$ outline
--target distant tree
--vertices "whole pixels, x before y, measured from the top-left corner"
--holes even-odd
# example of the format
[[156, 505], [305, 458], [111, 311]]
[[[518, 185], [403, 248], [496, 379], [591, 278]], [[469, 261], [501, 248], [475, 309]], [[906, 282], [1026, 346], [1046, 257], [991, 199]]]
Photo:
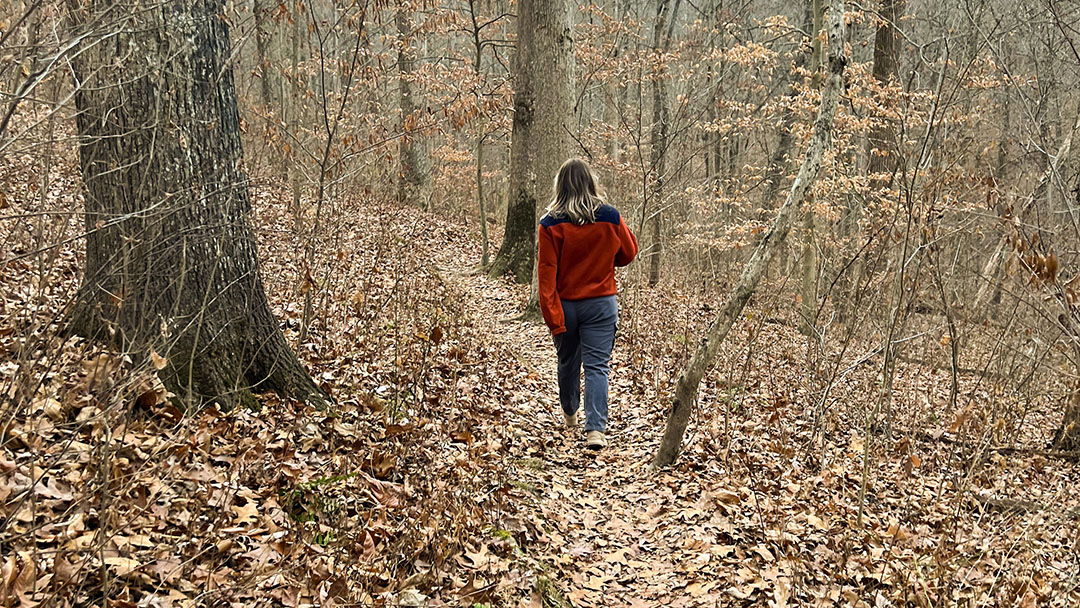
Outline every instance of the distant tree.
[[83, 336], [110, 341], [136, 357], [148, 358], [152, 349], [165, 358], [162, 374], [167, 386], [193, 406], [215, 400], [226, 406], [253, 402], [252, 390], [273, 390], [300, 398], [324, 398], [291, 350], [270, 310], [258, 268], [254, 236], [249, 224], [250, 200], [241, 158], [240, 127], [231, 66], [229, 28], [222, 0], [180, 0], [136, 9], [106, 0], [72, 3], [73, 28], [90, 30], [97, 23], [123, 23], [105, 42], [89, 34], [73, 58], [81, 166], [85, 192], [86, 264], [82, 285], [70, 316], [70, 329]]
[[661, 445], [654, 459], [654, 466], [670, 466], [677, 458], [702, 377], [715, 360], [721, 345], [755, 290], [765, 269], [787, 237], [810, 188], [816, 180], [831, 133], [842, 86], [842, 80], [847, 58], [844, 48], [844, 0], [830, 0], [828, 4], [828, 73], [812, 135], [804, 158], [786, 199], [778, 211], [772, 226], [757, 245], [727, 300], [710, 325], [679, 379]]
[[649, 276], [648, 283], [650, 287], [658, 285], [660, 275], [660, 264], [662, 252], [662, 227], [664, 188], [666, 177], [666, 161], [670, 124], [670, 119], [667, 104], [667, 91], [665, 73], [665, 54], [671, 49], [672, 31], [677, 18], [680, 0], [675, 0], [673, 7], [669, 8], [669, 0], [657, 0], [653, 36], [652, 49], [660, 71], [652, 80], [652, 126], [650, 132], [650, 163], [653, 181], [651, 213], [651, 242], [649, 252]]
[[551, 192], [551, 183], [559, 167], [569, 154], [569, 127], [573, 111], [573, 51], [569, 1], [565, 0], [521, 0], [518, 5], [518, 25], [517, 48], [512, 66], [514, 97], [507, 219], [503, 242], [490, 270], [490, 276], [513, 275], [516, 282], [525, 283], [531, 280], [535, 262], [537, 205], [546, 202]]
[[468, 0], [468, 25], [464, 28], [470, 39], [472, 55], [472, 74], [474, 79], [473, 98], [473, 108], [476, 134], [474, 149], [476, 165], [475, 177], [478, 217], [481, 230], [481, 268], [486, 269], [490, 263], [490, 242], [488, 232], [488, 212], [484, 186], [484, 153], [488, 140], [499, 127], [499, 122], [491, 119], [488, 107], [492, 95], [489, 86], [485, 86], [487, 79], [484, 68], [485, 49], [498, 46], [497, 39], [488, 38], [485, 29], [498, 27], [503, 19], [508, 16], [504, 13], [491, 17], [479, 15], [478, 0]]
[[[904, 0], [881, 0], [881, 6], [876, 30], [872, 73], [879, 85], [885, 87], [894, 79], [898, 77], [898, 60], [897, 21], [902, 16], [904, 8]], [[891, 122], [886, 121], [871, 129], [868, 138], [869, 155], [868, 170], [869, 174], [884, 174], [891, 173], [896, 164], [897, 157], [894, 127]], [[885, 186], [889, 180], [885, 180]]]
[[256, 56], [259, 73], [259, 84], [261, 101], [266, 107], [275, 111], [280, 111], [280, 98], [281, 88], [278, 83], [280, 74], [279, 70], [273, 65], [275, 59], [273, 43], [272, 17], [270, 12], [277, 8], [277, 4], [270, 5], [266, 0], [253, 0], [252, 9], [255, 23], [254, 27]]
[[399, 101], [401, 116], [401, 137], [399, 141], [399, 151], [400, 173], [398, 185], [398, 199], [399, 203], [426, 209], [430, 195], [430, 172], [426, 155], [416, 126], [419, 119], [417, 114], [418, 108], [414, 95], [412, 80], [415, 69], [414, 51], [410, 47], [410, 41], [413, 35], [413, 30], [407, 7], [402, 6], [397, 8], [395, 18], [398, 36], [398, 55]]
[[[817, 252], [818, 244], [815, 237], [815, 211], [812, 203], [804, 210], [803, 223], [803, 249], [800, 259], [800, 286], [801, 316], [800, 331], [809, 336], [814, 335], [816, 322], [818, 271], [819, 262]], [[812, 39], [810, 64], [814, 88], [820, 88], [822, 80], [822, 47], [820, 35], [824, 20], [824, 0], [810, 0], [809, 6], [811, 13], [810, 18], [813, 35]]]

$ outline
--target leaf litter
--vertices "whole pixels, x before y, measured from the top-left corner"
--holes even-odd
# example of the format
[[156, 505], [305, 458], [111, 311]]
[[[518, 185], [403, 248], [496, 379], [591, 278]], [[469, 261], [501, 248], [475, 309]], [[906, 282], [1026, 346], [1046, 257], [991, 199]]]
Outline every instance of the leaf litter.
[[[643, 289], [628, 275], [622, 299], [624, 317], [614, 358], [609, 448], [594, 455], [560, 429], [551, 342], [542, 323], [502, 322], [516, 315], [526, 289], [473, 273], [480, 251], [453, 220], [402, 210], [387, 215], [373, 205], [350, 208], [321, 239], [317, 269], [299, 274], [304, 243], [291, 233], [285, 188], [271, 184], [255, 188], [255, 222], [269, 297], [285, 333], [336, 406], [327, 413], [267, 393], [258, 410], [184, 412], [155, 377], [164, 355], [150, 352], [148, 369], [137, 368], [124, 356], [61, 333], [62, 307], [77, 287], [81, 251], [62, 247], [45, 263], [30, 255], [43, 228], [67, 235], [79, 222], [71, 162], [58, 168], [56, 195], [39, 197], [24, 185], [9, 193], [12, 233], [0, 272], [0, 367], [4, 380], [4, 431], [0, 453], [0, 605], [194, 606], [199, 605], [548, 606], [559, 597], [575, 606], [1075, 606], [1079, 601], [1076, 463], [969, 449], [950, 439], [982, 433], [976, 414], [927, 425], [924, 404], [943, 404], [944, 378], [903, 363], [898, 374], [898, 429], [895, 440], [861, 433], [855, 404], [875, 389], [872, 365], [857, 369], [835, 392], [826, 431], [816, 440], [805, 412], [813, 410], [791, 323], [741, 323], [703, 389], [701, 412], [675, 469], [651, 471], [673, 380], [717, 296]], [[296, 302], [310, 276], [323, 299], [308, 341], [297, 345], [302, 308]], [[862, 465], [871, 449], [864, 522], [857, 524]]]

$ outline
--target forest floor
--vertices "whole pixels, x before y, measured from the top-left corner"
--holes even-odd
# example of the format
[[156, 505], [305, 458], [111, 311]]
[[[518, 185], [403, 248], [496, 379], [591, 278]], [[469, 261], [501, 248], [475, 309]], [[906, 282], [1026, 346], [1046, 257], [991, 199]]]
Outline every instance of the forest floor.
[[784, 318], [783, 288], [766, 282], [709, 374], [680, 461], [668, 471], [650, 470], [674, 379], [723, 290], [696, 291], [675, 280], [651, 291], [624, 274], [620, 334], [614, 354], [609, 446], [596, 454], [561, 429], [551, 338], [542, 323], [513, 321], [528, 288], [476, 274], [480, 248], [461, 221], [413, 211], [351, 205], [336, 209], [320, 242], [315, 320], [308, 340], [299, 344], [305, 238], [294, 233], [284, 188], [255, 185], [255, 224], [268, 295], [289, 341], [337, 405], [330, 413], [263, 394], [261, 410], [183, 412], [162, 390], [144, 357], [61, 336], [63, 310], [78, 284], [81, 254], [77, 239], [35, 254], [42, 242], [60, 243], [82, 230], [73, 161], [69, 159], [44, 181], [31, 160], [13, 167], [4, 220], [13, 226], [0, 263], [0, 365], [5, 390], [0, 458], [0, 606], [69, 605], [164, 606], [238, 605], [573, 606], [1075, 606], [1080, 604], [1080, 466], [1040, 450], [1060, 414], [1053, 401], [1025, 400], [972, 375], [960, 379], [960, 410], [945, 416], [949, 374], [929, 365], [899, 365], [891, 437], [864, 418], [879, 385], [880, 361], [870, 344], [826, 349], [844, 371], [819, 409], [820, 377], [808, 370], [805, 341]]
[[[472, 259], [444, 259], [471, 315], [492, 339], [506, 342], [540, 387], [533, 399], [508, 407], [509, 422], [526, 438], [516, 472], [531, 494], [520, 504], [524, 517], [541, 523], [544, 533], [533, 548], [573, 606], [705, 606], [728, 605], [808, 606], [993, 605], [1075, 605], [1080, 599], [1077, 558], [1076, 466], [1067, 464], [1058, 489], [1038, 492], [1040, 502], [980, 500], [974, 483], [970, 499], [960, 498], [939, 470], [926, 477], [914, 470], [928, 453], [899, 438], [897, 451], [886, 447], [874, 462], [864, 525], [855, 524], [864, 443], [857, 428], [842, 433], [846, 445], [830, 446], [828, 465], [819, 468], [794, 452], [808, 426], [790, 418], [790, 435], [782, 429], [793, 405], [782, 394], [764, 395], [765, 409], [749, 406], [738, 417], [728, 442], [701, 440], [683, 458], [689, 462], [673, 470], [657, 472], [649, 468], [663, 429], [663, 403], [626, 379], [631, 356], [624, 344], [617, 345], [613, 361], [613, 394], [608, 447], [597, 453], [584, 448], [582, 432], [563, 431], [557, 396], [555, 359], [549, 331], [542, 323], [511, 322], [525, 294], [521, 289], [470, 272]], [[981, 455], [993, 460], [991, 476], [1003, 477], [984, 485], [1009, 486], [1009, 474], [1045, 470], [1045, 459], [1003, 458], [995, 454]], [[798, 342], [790, 331], [762, 340], [764, 349]], [[772, 381], [782, 384], [791, 370], [780, 364]], [[948, 460], [945, 445], [928, 447], [936, 459]]]

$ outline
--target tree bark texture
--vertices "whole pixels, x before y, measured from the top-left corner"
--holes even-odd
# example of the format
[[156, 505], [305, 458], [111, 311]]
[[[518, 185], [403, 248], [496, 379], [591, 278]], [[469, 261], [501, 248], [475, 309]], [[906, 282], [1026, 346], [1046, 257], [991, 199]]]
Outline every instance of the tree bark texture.
[[569, 0], [521, 0], [518, 5], [518, 22], [517, 49], [513, 60], [514, 112], [512, 126], [508, 208], [503, 243], [492, 264], [490, 276], [512, 275], [517, 283], [529, 283], [534, 273], [538, 206], [546, 204], [552, 194], [551, 185], [559, 167], [569, 154], [569, 127], [573, 112], [573, 52]]
[[663, 440], [654, 460], [654, 466], [667, 466], [673, 464], [679, 453], [687, 425], [695, 403], [700, 382], [705, 373], [715, 360], [720, 346], [754, 292], [764, 270], [787, 236], [798, 214], [799, 209], [819, 171], [825, 149], [828, 144], [842, 86], [843, 74], [847, 60], [844, 47], [844, 0], [829, 0], [828, 47], [828, 75], [806, 155], [784, 203], [780, 208], [771, 228], [757, 245], [727, 301], [709, 327], [678, 381], [672, 408], [669, 414]]
[[401, 116], [401, 137], [399, 141], [399, 162], [398, 203], [427, 210], [430, 196], [430, 173], [428, 160], [422, 145], [417, 125], [419, 119], [411, 80], [415, 69], [415, 59], [410, 43], [412, 28], [406, 9], [399, 7], [394, 18], [399, 37], [398, 60], [399, 84], [399, 101]]
[[230, 52], [229, 28], [221, 0], [177, 0], [133, 6], [102, 0], [70, 3], [74, 29], [79, 30], [97, 21], [119, 24], [108, 38], [87, 37], [73, 59], [80, 159], [85, 190], [86, 266], [83, 281], [69, 318], [71, 331], [90, 338], [108, 340], [135, 358], [145, 359], [152, 348], [168, 360], [161, 374], [166, 385], [192, 407], [214, 400], [229, 408], [238, 403], [254, 404], [250, 390], [273, 390], [300, 398], [324, 399], [291, 350], [269, 308], [257, 264], [254, 235], [249, 224], [250, 199], [242, 166], [239, 122], [232, 71], [226, 60]]

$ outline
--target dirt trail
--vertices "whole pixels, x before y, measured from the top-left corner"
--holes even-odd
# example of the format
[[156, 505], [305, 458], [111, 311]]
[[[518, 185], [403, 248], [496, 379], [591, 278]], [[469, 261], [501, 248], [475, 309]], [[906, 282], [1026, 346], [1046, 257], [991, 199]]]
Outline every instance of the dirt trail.
[[[647, 468], [659, 437], [655, 420], [649, 422], [644, 406], [621, 394], [617, 385], [620, 364], [626, 357], [625, 347], [617, 344], [614, 352], [608, 446], [598, 454], [584, 448], [584, 431], [564, 432], [557, 394], [555, 354], [548, 329], [541, 323], [505, 321], [517, 315], [524, 291], [475, 273], [458, 259], [442, 259], [440, 265], [445, 278], [464, 294], [467, 313], [492, 339], [509, 347], [535, 378], [537, 388], [532, 397], [518, 404], [507, 404], [507, 420], [524, 436], [526, 457], [516, 462], [520, 485], [534, 490], [535, 500], [525, 507], [526, 517], [547, 533], [536, 546], [525, 548], [532, 556], [553, 569], [548, 575], [575, 606], [693, 606], [716, 605], [719, 580], [700, 580], [686, 550], [708, 561], [712, 554], [694, 550], [712, 546], [725, 524], [723, 518], [714, 519], [692, 504], [702, 494], [696, 484], [664, 474], [655, 475]], [[689, 517], [703, 525], [668, 527], [678, 516]]]
[[[739, 400], [727, 401], [715, 385], [706, 392], [676, 468], [655, 473], [648, 468], [664, 427], [663, 382], [642, 386], [663, 362], [631, 360], [642, 339], [671, 340], [646, 300], [633, 309], [636, 292], [619, 302], [633, 323], [649, 318], [650, 332], [629, 330], [617, 340], [613, 355], [608, 447], [597, 454], [585, 449], [581, 430], [571, 437], [561, 429], [553, 344], [543, 323], [502, 322], [517, 315], [527, 289], [473, 274], [476, 246], [461, 238], [436, 251], [434, 261], [461, 300], [464, 315], [498, 352], [511, 386], [495, 391], [508, 439], [502, 450], [511, 500], [528, 531], [517, 571], [548, 578], [575, 607], [850, 606], [952, 605], [973, 599], [971, 606], [1035, 605], [1076, 607], [1075, 523], [1061, 514], [985, 512], [953, 483], [948, 444], [876, 444], [863, 502], [861, 473], [865, 460], [865, 435], [849, 425], [837, 427], [824, 447], [812, 440], [802, 368], [787, 351], [800, 340], [786, 324], [762, 324], [760, 336], [739, 335], [737, 366], [746, 372]], [[994, 473], [972, 480], [980, 494], [1037, 501], [1053, 495], [1056, 508], [1071, 508], [1076, 468], [1038, 465], [1013, 457], [996, 461]], [[526, 597], [519, 603], [538, 608], [564, 608], [567, 604]], [[998, 584], [1030, 570], [1028, 587]], [[747, 342], [758, 345], [749, 363], [742, 358]], [[1033, 470], [1043, 477], [1033, 484]]]

